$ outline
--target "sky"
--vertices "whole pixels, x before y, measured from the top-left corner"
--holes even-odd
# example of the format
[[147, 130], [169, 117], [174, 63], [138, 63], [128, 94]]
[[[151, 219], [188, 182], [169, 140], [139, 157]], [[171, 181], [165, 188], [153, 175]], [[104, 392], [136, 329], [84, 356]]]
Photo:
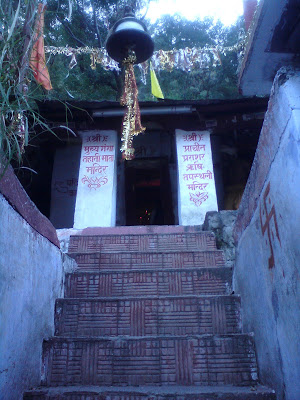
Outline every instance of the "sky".
[[211, 16], [222, 21], [226, 25], [230, 25], [234, 23], [238, 17], [243, 14], [243, 0], [159, 0], [155, 1], [151, 1], [149, 9], [146, 18], [150, 19], [152, 23], [163, 14], [172, 14], [178, 13], [188, 19], [193, 20], [197, 17], [201, 19], [207, 16]]

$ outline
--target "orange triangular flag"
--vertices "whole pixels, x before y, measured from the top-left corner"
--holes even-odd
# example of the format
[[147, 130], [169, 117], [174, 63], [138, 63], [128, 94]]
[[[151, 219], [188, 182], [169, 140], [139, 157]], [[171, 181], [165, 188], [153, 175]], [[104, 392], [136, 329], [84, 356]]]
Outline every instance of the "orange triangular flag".
[[47, 68], [45, 59], [44, 42], [43, 32], [44, 28], [44, 19], [45, 5], [39, 2], [37, 17], [35, 25], [35, 41], [32, 50], [30, 60], [30, 66], [34, 72], [34, 76], [37, 82], [41, 84], [47, 91], [53, 89], [51, 83], [49, 73]]

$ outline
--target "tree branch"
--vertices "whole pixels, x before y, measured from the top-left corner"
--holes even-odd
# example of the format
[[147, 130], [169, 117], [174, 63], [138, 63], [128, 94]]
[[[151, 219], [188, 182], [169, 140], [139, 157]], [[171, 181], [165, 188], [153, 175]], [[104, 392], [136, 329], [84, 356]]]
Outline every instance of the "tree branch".
[[115, 70], [113, 70], [113, 73], [114, 75], [117, 88], [116, 100], [119, 101], [120, 97], [121, 99], [122, 91], [122, 80], [120, 74]]
[[97, 21], [96, 11], [95, 4], [94, 0], [91, 0], [91, 4], [93, 9], [93, 14], [94, 26], [96, 33], [97, 37], [98, 45], [101, 49], [102, 46], [102, 42], [100, 33]]
[[149, 10], [150, 2], [150, 0], [148, 0], [147, 5], [147, 6], [146, 10], [144, 14], [141, 18], [141, 20], [144, 20]]
[[59, 21], [64, 27], [75, 41], [77, 41], [80, 45], [85, 46], [86, 46], [86, 44], [76, 37], [71, 30], [65, 21], [64, 22], [61, 18], [57, 17]]
[[25, 89], [25, 84], [24, 84], [27, 71], [29, 64], [29, 51], [33, 40], [33, 36], [34, 16], [37, 6], [37, 1], [35, 0], [28, 4], [27, 9], [25, 20], [23, 28], [23, 34], [25, 38], [24, 43], [24, 50], [23, 55], [20, 61], [19, 74], [19, 82], [18, 87], [20, 92], [23, 93]]

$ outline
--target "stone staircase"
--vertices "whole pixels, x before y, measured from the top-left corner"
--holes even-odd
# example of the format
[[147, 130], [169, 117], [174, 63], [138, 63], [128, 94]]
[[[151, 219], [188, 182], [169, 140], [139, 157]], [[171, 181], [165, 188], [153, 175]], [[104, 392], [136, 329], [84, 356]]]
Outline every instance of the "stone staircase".
[[224, 266], [223, 252], [216, 249], [214, 235], [191, 228], [177, 227], [162, 230], [159, 226], [143, 233], [138, 228], [129, 234], [119, 233], [87, 236], [71, 236], [69, 254], [77, 261], [79, 268], [75, 273], [66, 275], [65, 299], [57, 299], [55, 317], [55, 336], [43, 343], [42, 387], [25, 393], [24, 400], [231, 400], [276, 400], [274, 392], [258, 384], [256, 359], [253, 336], [241, 332], [240, 309], [240, 297], [231, 294], [231, 269]]

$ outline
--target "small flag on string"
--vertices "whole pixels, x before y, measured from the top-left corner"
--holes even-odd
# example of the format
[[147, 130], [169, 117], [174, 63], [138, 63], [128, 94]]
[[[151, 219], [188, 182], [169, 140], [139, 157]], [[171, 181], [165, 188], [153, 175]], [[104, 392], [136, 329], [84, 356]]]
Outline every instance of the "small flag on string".
[[49, 73], [47, 68], [45, 59], [44, 42], [43, 32], [44, 28], [44, 18], [45, 6], [43, 3], [39, 3], [37, 17], [35, 25], [35, 37], [30, 59], [30, 67], [32, 68], [36, 81], [42, 85], [46, 90], [53, 90], [51, 83]]
[[151, 85], [151, 89], [152, 95], [158, 98], [163, 99], [164, 99], [164, 96], [161, 89], [157, 78], [151, 62], [150, 63], [150, 69]]

